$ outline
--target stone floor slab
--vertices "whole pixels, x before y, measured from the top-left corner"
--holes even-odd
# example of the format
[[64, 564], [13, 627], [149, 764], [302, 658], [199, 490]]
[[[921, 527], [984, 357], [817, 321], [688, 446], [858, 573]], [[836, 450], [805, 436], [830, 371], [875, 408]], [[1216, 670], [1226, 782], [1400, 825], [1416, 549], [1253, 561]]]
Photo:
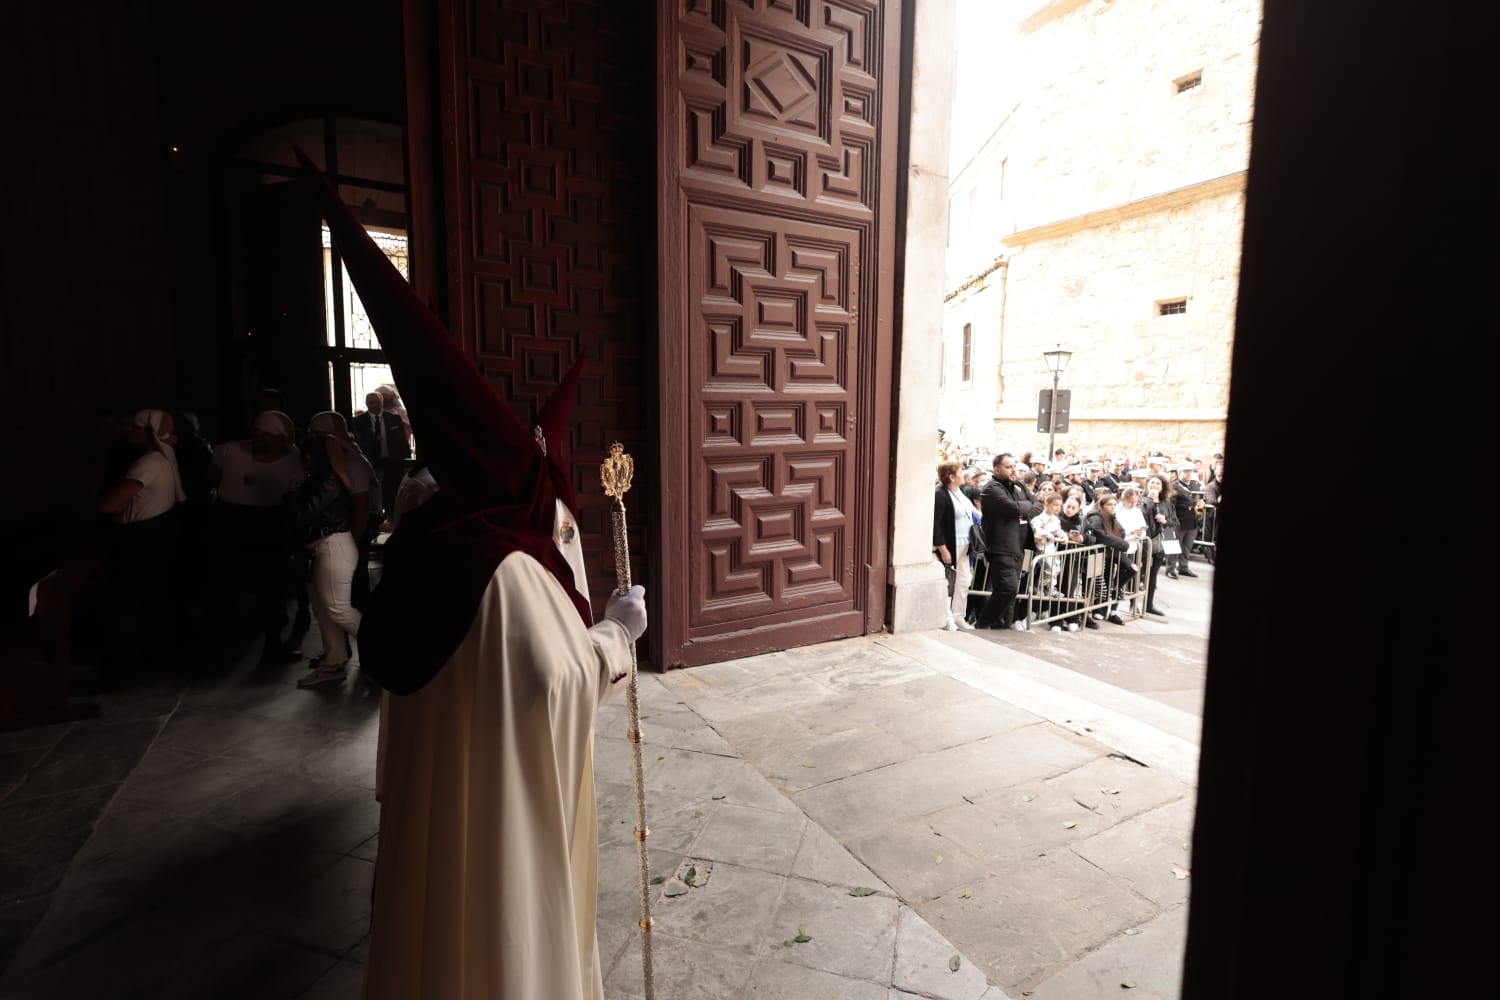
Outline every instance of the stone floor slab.
[[885, 883], [818, 824], [809, 822], [790, 874], [801, 879], [849, 888], [864, 887], [886, 892], [892, 892]]
[[742, 996], [759, 1000], [808, 1000], [813, 997], [822, 1000], [886, 1000], [888, 990], [886, 985], [858, 978], [846, 977], [785, 962], [772, 958], [761, 958], [755, 962], [749, 981]]
[[[1182, 967], [1187, 931], [1187, 907], [1183, 905], [1169, 910], [1154, 919], [1112, 939], [1060, 972], [1028, 988], [1031, 1000], [1116, 1000], [1126, 995], [1132, 1000], [1178, 1000], [1181, 991]], [[1124, 983], [1134, 984], [1124, 989]]]
[[1111, 826], [1093, 836], [1070, 846], [1075, 853], [1109, 873], [1161, 907], [1166, 908], [1185, 903], [1189, 895], [1190, 849], [1194, 811], [1192, 801], [1182, 799]]
[[1067, 850], [1057, 850], [1019, 864], [997, 866], [993, 874], [972, 884], [968, 899], [951, 894], [917, 904], [918, 912], [979, 965], [991, 980], [1008, 990], [1033, 978], [1061, 968], [1124, 929], [1153, 917], [1156, 907]]
[[925, 819], [918, 818], [897, 823], [850, 841], [851, 851], [898, 894], [909, 902], [938, 896], [963, 885], [972, 884], [982, 879], [991, 870], [987, 860], [966, 850], [960, 845], [937, 834]]
[[775, 913], [787, 880], [783, 877], [733, 865], [717, 864], [708, 883], [683, 895], [663, 900], [652, 912], [660, 933], [736, 950], [751, 955], [756, 954]]
[[[870, 979], [888, 985], [895, 948], [898, 901], [885, 895], [851, 896], [848, 890], [792, 879], [785, 885], [779, 905], [762, 940], [758, 953], [770, 958], [857, 979]], [[809, 940], [799, 944], [795, 939], [803, 927]]]
[[693, 856], [760, 870], [779, 875], [789, 874], [807, 826], [807, 819], [799, 813], [775, 812], [723, 803], [719, 805], [690, 848]]
[[[896, 989], [936, 1000], [980, 1000], [990, 986], [982, 970], [954, 950], [954, 946], [910, 907], [902, 907], [899, 913], [893, 979], [893, 985]], [[959, 959], [956, 970], [952, 967], [955, 956]]]
[[[657, 930], [653, 932], [653, 970], [656, 995], [663, 1000], [738, 1000], [747, 995], [745, 987], [756, 959], [748, 953], [671, 935]], [[605, 996], [610, 1000], [642, 1000], [644, 993], [641, 964], [641, 944], [636, 939], [605, 974]]]

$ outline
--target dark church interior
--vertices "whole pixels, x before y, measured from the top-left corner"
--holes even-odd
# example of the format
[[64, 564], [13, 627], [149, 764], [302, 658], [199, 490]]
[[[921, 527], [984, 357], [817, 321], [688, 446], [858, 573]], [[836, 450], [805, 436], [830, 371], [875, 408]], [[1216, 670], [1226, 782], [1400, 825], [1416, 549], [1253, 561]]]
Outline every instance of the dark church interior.
[[[31, 957], [26, 989], [0, 997], [353, 997], [358, 991], [379, 807], [354, 779], [321, 791], [317, 808], [302, 808], [310, 759], [331, 775], [354, 773], [379, 691], [319, 703], [293, 697], [297, 664], [260, 662], [255, 631], [208, 632], [189, 618], [193, 578], [141, 603], [155, 667], [108, 696], [95, 691], [101, 608], [95, 513], [108, 420], [148, 406], [196, 413], [210, 442], [245, 436], [256, 391], [279, 387], [300, 425], [318, 409], [351, 410], [349, 367], [377, 359], [348, 344], [330, 348], [296, 305], [322, 301], [322, 278], [290, 263], [314, 249], [293, 179], [293, 141], [339, 173], [364, 222], [413, 231], [412, 277], [440, 312], [451, 307], [442, 280], [443, 235], [420, 225], [442, 217], [443, 133], [411, 129], [441, 91], [431, 26], [448, 0], [80, 3], [12, 5], [0, 37], [0, 79], [9, 102], [3, 147], [4, 246], [0, 251], [0, 378], [7, 390], [9, 466], [0, 575], [0, 984], [42, 920], [74, 929], [73, 942]], [[1488, 939], [1487, 897], [1468, 869], [1486, 866], [1481, 697], [1460, 712], [1458, 671], [1486, 673], [1449, 614], [1399, 600], [1388, 530], [1429, 488], [1405, 481], [1401, 458], [1429, 466], [1490, 423], [1455, 421], [1454, 401], [1475, 402], [1493, 256], [1468, 249], [1493, 219], [1492, 95], [1478, 14], [1449, 1], [1417, 11], [1266, 0], [1227, 444], [1245, 484], [1220, 533], [1183, 998], [1472, 996]], [[1306, 451], [1325, 453], [1353, 511], [1328, 557], [1346, 568], [1286, 595], [1287, 532], [1301, 518], [1284, 489]], [[253, 824], [229, 835], [196, 802], [215, 790], [146, 774], [147, 801], [110, 803], [171, 714], [202, 720], [186, 730], [183, 754], [233, 749], [221, 779], [245, 791], [228, 807]], [[628, 5], [646, 133], [636, 180], [645, 257], [655, 254], [650, 133], [653, 18], [678, 3]], [[651, 260], [642, 295], [616, 336], [631, 346], [622, 363], [651, 396]], [[56, 887], [81, 864], [112, 876], [53, 914]], [[563, 2], [498, 0], [473, 7], [503, 20]], [[644, 401], [636, 424], [616, 429], [644, 449], [655, 415]], [[1484, 589], [1472, 560], [1460, 560], [1458, 597]], [[909, 36], [923, 0], [891, 1]], [[31, 615], [32, 586], [47, 577], [44, 615]], [[53, 754], [45, 783], [25, 776]]]

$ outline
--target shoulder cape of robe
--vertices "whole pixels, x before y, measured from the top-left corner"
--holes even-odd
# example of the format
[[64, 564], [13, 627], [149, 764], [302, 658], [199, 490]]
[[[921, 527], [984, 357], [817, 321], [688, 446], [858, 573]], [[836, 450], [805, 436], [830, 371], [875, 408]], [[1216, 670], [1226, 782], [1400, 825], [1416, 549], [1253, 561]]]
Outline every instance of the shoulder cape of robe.
[[513, 552], [496, 567], [464, 640], [432, 680], [413, 694], [390, 697], [372, 938], [363, 995], [366, 1000], [543, 1000], [603, 1000], [595, 927], [597, 843], [592, 757], [596, 709], [621, 687], [609, 678], [629, 670], [630, 640], [624, 629], [608, 619], [587, 629], [553, 574], [523, 552]]

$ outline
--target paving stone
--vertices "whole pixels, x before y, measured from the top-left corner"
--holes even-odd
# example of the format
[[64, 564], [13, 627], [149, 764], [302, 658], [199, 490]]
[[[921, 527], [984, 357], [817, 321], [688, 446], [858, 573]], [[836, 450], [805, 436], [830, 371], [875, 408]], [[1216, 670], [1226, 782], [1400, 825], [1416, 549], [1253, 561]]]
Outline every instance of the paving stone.
[[[1117, 936], [1058, 973], [1028, 987], [1031, 1000], [1117, 1000], [1126, 995], [1132, 1000], [1178, 1000], [1181, 991], [1182, 967], [1187, 935], [1187, 907], [1182, 904], [1131, 930], [1136, 933]], [[1135, 983], [1129, 990], [1122, 990], [1121, 983]]]
[[[804, 745], [815, 741], [826, 733], [816, 729], [805, 720], [803, 712], [768, 712], [719, 722], [714, 725], [719, 733], [747, 759], [759, 762], [763, 755], [777, 752], [779, 747]], [[827, 716], [825, 712], [819, 711], [816, 715]]]
[[0, 970], [8, 968], [12, 963], [24, 944], [42, 920], [52, 901], [51, 893], [24, 899], [0, 903]]
[[937, 671], [912, 658], [900, 655], [873, 644], [866, 650], [831, 668], [822, 670], [815, 675], [818, 681], [835, 692], [863, 692], [873, 689], [907, 682], [919, 678], [937, 675]]
[[370, 931], [372, 891], [374, 880], [374, 864], [358, 859], [346, 857], [339, 859], [328, 869], [284, 897], [266, 901], [255, 921], [255, 926], [263, 932], [308, 948], [337, 955], [351, 948]]
[[[594, 774], [596, 783], [610, 782], [631, 785], [633, 781], [632, 745], [627, 739], [596, 735], [594, 743]], [[642, 752], [642, 769], [650, 787], [650, 778], [666, 751], [665, 747], [649, 748], [643, 745]], [[621, 733], [626, 732], [622, 726]]]
[[[599, 853], [596, 910], [596, 930], [602, 969], [607, 970], [630, 942], [640, 937], [639, 925], [640, 913], [636, 844], [632, 841], [601, 847]], [[651, 877], [668, 876], [677, 869], [683, 858], [681, 854], [653, 849], [648, 852]], [[663, 886], [648, 886], [654, 912]]]
[[770, 785], [763, 776], [745, 761], [708, 754], [670, 749], [647, 780], [648, 804], [654, 795], [673, 795], [699, 797], [724, 796], [723, 800], [730, 804], [790, 812], [797, 808], [787, 797]]
[[798, 792], [794, 797], [798, 805], [842, 840], [860, 836], [876, 823], [921, 815], [953, 805], [964, 796], [1064, 771], [1099, 756], [1102, 750], [1091, 750], [1058, 734], [1052, 726], [1029, 727], [929, 754]]
[[72, 859], [87, 840], [118, 786], [112, 785], [87, 788], [18, 801], [7, 800], [0, 808], [0, 903], [50, 892], [61, 882]]
[[154, 746], [146, 754], [121, 793], [122, 803], [150, 805], [175, 816], [201, 816], [235, 793], [265, 778], [266, 768], [261, 762], [248, 758], [211, 757], [183, 751], [169, 746]]
[[[786, 884], [779, 905], [760, 946], [759, 953], [770, 958], [858, 979], [870, 979], [888, 985], [895, 947], [898, 901], [880, 894], [854, 898], [843, 887], [828, 887], [793, 879]], [[803, 943], [784, 944], [796, 937], [803, 926], [811, 940]]]
[[1193, 797], [1193, 789], [1155, 768], [1144, 767], [1117, 757], [1104, 756], [1044, 782], [1046, 791], [1060, 791], [1086, 804], [1113, 822], [1118, 822], [1136, 814], [1176, 800]]
[[205, 997], [251, 1000], [255, 998], [300, 997], [340, 963], [337, 957], [291, 943], [266, 934], [242, 933], [216, 946], [191, 952], [179, 968], [156, 984], [153, 996], [165, 1000], [188, 1000]]
[[0, 982], [0, 997], [158, 997], [191, 993], [169, 994], [162, 983], [173, 982], [180, 966], [232, 937], [243, 925], [239, 899], [216, 886], [211, 907], [195, 911], [203, 900], [195, 900], [181, 913], [134, 889], [76, 882], [71, 876], [55, 895], [54, 903]]
[[50, 748], [61, 740], [76, 723], [66, 722], [51, 725], [0, 731], [0, 753], [37, 748]]
[[255, 736], [264, 726], [265, 720], [249, 716], [200, 708], [188, 708], [178, 711], [165, 725], [153, 749], [169, 748], [201, 754], [219, 754]]
[[282, 773], [273, 773], [238, 789], [216, 803], [198, 817], [221, 828], [248, 831], [260, 831], [296, 820], [300, 815], [314, 811], [318, 804], [341, 789], [301, 775]]
[[106, 724], [98, 720], [76, 724], [43, 759], [30, 768], [23, 783], [6, 797], [7, 806], [26, 800], [94, 787], [120, 784], [137, 764], [162, 727], [159, 719]]
[[969, 852], [957, 843], [937, 835], [925, 819], [917, 818], [896, 823], [851, 841], [851, 851], [899, 895], [910, 902], [938, 896], [964, 885], [972, 885], [980, 880], [991, 870], [987, 859]]
[[779, 875], [789, 874], [807, 824], [806, 818], [799, 813], [775, 812], [723, 803], [718, 807], [690, 848], [693, 856], [760, 870]]
[[706, 886], [684, 895], [664, 900], [654, 911], [656, 926], [662, 933], [716, 945], [754, 955], [769, 928], [786, 879], [760, 871], [727, 864], [716, 864], [711, 879]]
[[671, 748], [707, 753], [725, 757], [740, 758], [742, 754], [718, 733], [710, 727], [703, 726], [675, 734], [671, 744]]
[[726, 694], [709, 694], [691, 700], [693, 707], [708, 723], [716, 726], [721, 722], [772, 711], [783, 711], [826, 699], [837, 692], [812, 676], [801, 674], [791, 675], [770, 679], [734, 692], [733, 696]]
[[893, 982], [894, 987], [935, 1000], [979, 1000], [990, 986], [983, 973], [971, 962], [961, 956], [958, 971], [952, 970], [950, 963], [953, 956], [959, 954], [950, 943], [910, 907], [901, 907], [898, 916]]
[[1127, 927], [1143, 922], [1157, 912], [1153, 905], [1070, 852], [1059, 850], [1020, 863], [991, 866], [992, 874], [971, 884], [972, 897], [963, 900], [952, 894], [915, 904], [920, 914], [980, 967], [991, 981], [1008, 990], [1030, 978], [1064, 966]]
[[[1079, 842], [1108, 828], [1109, 821], [1060, 791], [1038, 788], [1038, 792], [1024, 792], [1019, 789], [1007, 789], [975, 797], [972, 803], [964, 802], [924, 817], [931, 827], [949, 840], [990, 863], [1019, 863], [1039, 852]], [[1032, 801], [1025, 801], [1026, 795], [1036, 795]]]
[[362, 736], [340, 738], [323, 750], [310, 752], [295, 762], [295, 770], [324, 782], [344, 784], [366, 790], [373, 796], [376, 774], [376, 743], [372, 733], [370, 738]]
[[918, 752], [931, 752], [971, 742], [1031, 725], [1041, 721], [1039, 717], [963, 685], [969, 693], [968, 699], [960, 703], [929, 708], [907, 714], [889, 713], [884, 723], [885, 729]]
[[794, 793], [803, 789], [876, 769], [914, 757], [917, 753], [911, 747], [881, 732], [851, 730], [828, 736], [819, 737], [810, 742], [782, 745], [763, 752], [755, 760], [757, 768], [769, 778], [781, 778], [785, 792]]
[[[739, 1000], [747, 995], [746, 986], [755, 959], [745, 952], [663, 933], [658, 926], [653, 932], [653, 972], [656, 995], [663, 1000]], [[641, 962], [641, 943], [636, 937], [605, 975], [605, 996], [611, 1000], [641, 1000], [644, 996]]]
[[940, 674], [931, 673], [901, 682], [843, 695], [788, 713], [789, 717], [804, 723], [818, 735], [829, 735], [858, 728], [886, 732], [904, 739], [904, 720], [916, 713], [964, 704], [981, 696], [967, 685]]
[[863, 979], [846, 977], [769, 958], [756, 960], [742, 996], [759, 1000], [808, 1000], [813, 997], [822, 1000], [886, 1000], [888, 990], [887, 985]]
[[52, 750], [49, 745], [4, 751], [0, 751], [0, 801], [14, 788], [21, 783], [34, 765]]
[[808, 823], [791, 872], [794, 877], [847, 888], [866, 887], [886, 892], [892, 891], [886, 884], [816, 823]]
[[1073, 852], [1111, 874], [1162, 908], [1186, 902], [1190, 891], [1190, 879], [1178, 879], [1172, 870], [1177, 867], [1190, 871], [1190, 849], [1194, 812], [1192, 802], [1183, 799], [1109, 827], [1097, 834], [1071, 846]]

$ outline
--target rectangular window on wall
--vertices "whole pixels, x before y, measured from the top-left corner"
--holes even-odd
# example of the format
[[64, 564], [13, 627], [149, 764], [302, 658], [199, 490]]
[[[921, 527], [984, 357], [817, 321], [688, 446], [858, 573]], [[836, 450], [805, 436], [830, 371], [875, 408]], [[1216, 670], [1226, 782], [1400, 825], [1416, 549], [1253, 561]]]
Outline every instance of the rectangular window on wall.
[[972, 324], [966, 323], [963, 330], [962, 359], [962, 381], [968, 384], [972, 379]]

